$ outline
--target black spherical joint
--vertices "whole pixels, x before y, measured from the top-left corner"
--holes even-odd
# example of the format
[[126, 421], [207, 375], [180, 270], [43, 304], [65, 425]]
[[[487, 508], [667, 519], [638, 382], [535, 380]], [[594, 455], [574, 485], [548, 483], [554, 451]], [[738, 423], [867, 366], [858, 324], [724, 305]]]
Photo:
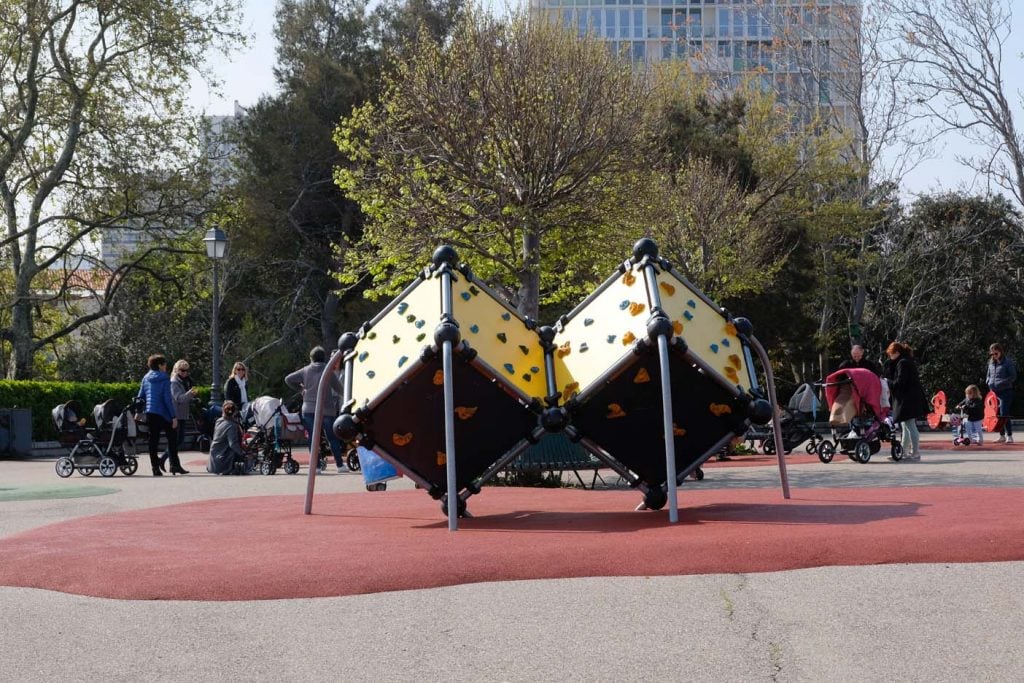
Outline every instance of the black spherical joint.
[[359, 336], [357, 334], [350, 332], [346, 332], [339, 337], [337, 345], [339, 351], [345, 353], [355, 348], [359, 340]]
[[751, 321], [744, 317], [742, 317], [733, 319], [733, 324], [736, 329], [738, 334], [745, 336], [750, 336], [753, 331], [753, 327]]
[[647, 238], [642, 238], [636, 242], [633, 248], [633, 256], [634, 262], [638, 262], [647, 257], [654, 259], [658, 258], [659, 249], [657, 244], [653, 239]]
[[650, 317], [647, 322], [647, 333], [650, 340], [656, 343], [658, 338], [662, 336], [670, 340], [674, 332], [672, 324], [668, 317], [663, 314], [659, 314]]
[[443, 346], [444, 342], [451, 342], [452, 347], [457, 346], [461, 339], [460, 331], [458, 326], [454, 321], [448, 320], [444, 320], [435, 328], [434, 335], [434, 342], [439, 347]]
[[754, 399], [750, 404], [748, 411], [748, 416], [753, 423], [759, 425], [767, 425], [772, 419], [772, 408], [770, 403], [764, 399]]
[[540, 419], [541, 426], [548, 432], [561, 432], [568, 424], [569, 420], [567, 411], [561, 407], [548, 407], [542, 413]]
[[553, 327], [545, 325], [539, 328], [537, 332], [542, 342], [549, 343], [553, 341], [555, 337], [556, 333]]
[[454, 248], [448, 245], [442, 245], [436, 249], [433, 253], [431, 260], [436, 269], [443, 266], [441, 265], [447, 264], [453, 267], [456, 265], [458, 257]]
[[359, 428], [354, 417], [350, 414], [341, 414], [334, 422], [332, 427], [335, 435], [344, 442], [349, 442], [354, 440], [359, 434]]

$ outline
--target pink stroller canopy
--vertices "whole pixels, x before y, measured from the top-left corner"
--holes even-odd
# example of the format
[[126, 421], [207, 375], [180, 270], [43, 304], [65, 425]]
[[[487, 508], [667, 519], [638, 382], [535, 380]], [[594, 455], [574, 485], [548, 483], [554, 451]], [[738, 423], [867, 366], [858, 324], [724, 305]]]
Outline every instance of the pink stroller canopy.
[[849, 382], [853, 388], [853, 400], [856, 411], [860, 413], [864, 406], [868, 407], [877, 418], [881, 419], [883, 415], [880, 401], [881, 391], [881, 379], [870, 370], [862, 368], [851, 368], [833, 372], [826, 377], [825, 388], [826, 399], [830, 409], [835, 401], [839, 391], [839, 385]]

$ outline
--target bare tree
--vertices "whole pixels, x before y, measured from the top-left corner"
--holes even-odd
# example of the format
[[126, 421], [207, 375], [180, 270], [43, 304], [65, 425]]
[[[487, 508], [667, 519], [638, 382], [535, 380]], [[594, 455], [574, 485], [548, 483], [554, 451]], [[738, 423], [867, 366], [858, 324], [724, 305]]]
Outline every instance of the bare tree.
[[1005, 80], [1005, 51], [1011, 38], [1012, 4], [1009, 0], [884, 0], [896, 20], [891, 25], [902, 41], [898, 55], [899, 62], [904, 69], [902, 80], [909, 93], [926, 114], [946, 132], [958, 133], [985, 151], [976, 157], [961, 156], [959, 161], [990, 180], [991, 184], [1008, 192], [1019, 206], [1024, 206], [1024, 138], [1016, 128], [1015, 115], [1019, 116], [1024, 105], [1022, 92], [1009, 93]]

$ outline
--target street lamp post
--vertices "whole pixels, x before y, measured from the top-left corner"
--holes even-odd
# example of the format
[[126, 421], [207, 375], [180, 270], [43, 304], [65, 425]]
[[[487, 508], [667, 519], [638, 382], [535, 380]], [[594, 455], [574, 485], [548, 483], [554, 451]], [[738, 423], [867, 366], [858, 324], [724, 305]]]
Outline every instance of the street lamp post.
[[222, 402], [222, 397], [220, 381], [221, 371], [221, 365], [219, 331], [219, 261], [225, 257], [227, 250], [227, 236], [218, 226], [207, 231], [203, 240], [205, 244], [208, 257], [213, 260], [213, 298], [212, 321], [212, 371], [211, 404], [220, 406]]

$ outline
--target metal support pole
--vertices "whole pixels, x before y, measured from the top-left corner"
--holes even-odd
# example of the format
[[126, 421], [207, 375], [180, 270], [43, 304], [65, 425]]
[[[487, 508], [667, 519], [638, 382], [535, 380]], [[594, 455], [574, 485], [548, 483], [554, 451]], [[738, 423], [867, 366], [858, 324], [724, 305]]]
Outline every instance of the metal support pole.
[[452, 345], [450, 341], [444, 341], [442, 351], [444, 382], [445, 437], [446, 474], [447, 478], [448, 525], [449, 531], [457, 531], [458, 521], [458, 505], [459, 499], [456, 481], [454, 418], [454, 401], [452, 355]]
[[672, 399], [670, 381], [668, 340], [663, 334], [657, 337], [658, 344], [663, 412], [663, 419], [666, 463], [666, 490], [669, 507], [669, 523], [678, 523], [677, 485], [672, 403]]
[[790, 499], [790, 490], [782, 439], [781, 424], [777, 402], [773, 373], [767, 353], [761, 343], [751, 334], [747, 340], [757, 353], [765, 371], [768, 399], [771, 405], [775, 448], [778, 460], [780, 479], [785, 499]]
[[314, 415], [314, 422], [310, 446], [310, 460], [308, 469], [307, 486], [304, 508], [305, 515], [311, 514], [316, 475], [318, 466], [321, 437], [323, 429], [322, 424], [326, 396], [330, 389], [330, 375], [338, 366], [343, 354], [339, 351], [335, 351], [329, 360], [321, 376], [317, 391], [316, 409]]
[[219, 331], [219, 274], [218, 259], [213, 259], [212, 336], [212, 374], [211, 397], [210, 403], [218, 406], [222, 404], [222, 391], [220, 382], [221, 372], [221, 361]]

